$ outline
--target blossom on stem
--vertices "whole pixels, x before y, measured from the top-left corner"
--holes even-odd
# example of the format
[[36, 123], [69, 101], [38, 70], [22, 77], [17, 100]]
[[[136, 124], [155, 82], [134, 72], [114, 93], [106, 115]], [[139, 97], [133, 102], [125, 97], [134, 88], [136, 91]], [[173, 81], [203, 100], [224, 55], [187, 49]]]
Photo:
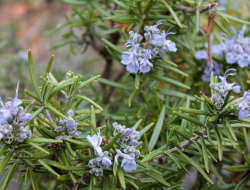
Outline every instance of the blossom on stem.
[[122, 166], [124, 170], [127, 171], [131, 172], [132, 170], [136, 170], [137, 166], [135, 161], [134, 158], [131, 157], [127, 154], [122, 153], [119, 149], [116, 149], [117, 155], [115, 156], [115, 160], [117, 164], [118, 165], [119, 165], [118, 162], [118, 158], [120, 155], [123, 159], [121, 164], [121, 168]]
[[235, 93], [239, 93], [241, 92], [240, 90], [240, 86], [234, 86], [235, 84], [235, 82], [230, 84], [229, 83], [228, 84], [226, 80], [227, 76], [231, 75], [235, 75], [232, 73], [227, 73], [230, 71], [238, 71], [235, 69], [229, 69], [225, 72], [224, 77], [220, 76], [219, 77], [223, 85], [225, 91], [228, 91], [232, 89]]
[[146, 52], [146, 53], [143, 59], [141, 60], [140, 65], [140, 73], [146, 73], [150, 71], [150, 67], [153, 67], [153, 64], [148, 60], [151, 59], [151, 50], [147, 49]]
[[125, 65], [126, 65], [126, 69], [131, 73], [137, 73], [139, 69], [139, 64], [137, 58], [137, 51], [136, 53], [138, 46], [139, 48], [140, 44], [135, 44], [133, 40], [131, 43], [132, 44], [125, 44], [126, 47], [130, 47], [131, 45], [131, 48], [127, 51], [123, 52], [122, 59], [121, 63]]
[[154, 38], [156, 39], [152, 40], [152, 42], [153, 46], [156, 42], [162, 41], [163, 45], [164, 45], [163, 50], [166, 54], [167, 51], [171, 51], [175, 52], [177, 51], [176, 44], [170, 40], [166, 40], [167, 35], [172, 34], [176, 34], [173, 32], [169, 32], [169, 30], [173, 27], [169, 28], [167, 32], [163, 31], [162, 32], [161, 34]]
[[11, 100], [14, 102], [9, 102], [5, 103], [5, 106], [3, 103], [1, 97], [0, 98], [0, 103], [2, 107], [1, 109], [0, 107], [0, 124], [4, 123], [11, 115], [12, 110], [20, 105], [22, 102], [21, 100], [17, 98], [18, 96], [19, 81], [18, 81], [16, 90], [16, 94], [14, 99]]
[[95, 150], [95, 151], [97, 154], [98, 155], [101, 157], [103, 156], [102, 150], [100, 146], [102, 142], [103, 137], [100, 136], [100, 128], [98, 128], [98, 130], [97, 135], [93, 135], [91, 138], [88, 134], [87, 139], [90, 143], [91, 143]]

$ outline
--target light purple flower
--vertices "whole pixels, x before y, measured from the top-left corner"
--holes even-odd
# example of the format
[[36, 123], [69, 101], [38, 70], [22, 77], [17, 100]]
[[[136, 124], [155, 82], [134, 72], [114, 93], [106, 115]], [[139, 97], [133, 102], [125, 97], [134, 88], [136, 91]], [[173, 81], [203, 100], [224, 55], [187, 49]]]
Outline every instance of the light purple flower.
[[93, 135], [91, 138], [88, 134], [87, 139], [90, 143], [91, 143], [95, 150], [97, 154], [101, 157], [103, 157], [103, 155], [102, 150], [100, 146], [102, 142], [103, 137], [100, 136], [100, 128], [98, 128], [98, 130], [97, 135]]
[[102, 160], [102, 164], [107, 168], [111, 166], [112, 164], [111, 160], [108, 158], [107, 157], [103, 157]]
[[122, 153], [119, 149], [116, 149], [117, 155], [115, 156], [115, 160], [117, 164], [118, 165], [119, 165], [118, 162], [118, 158], [119, 156], [123, 157], [123, 162], [122, 160], [121, 168], [122, 166], [124, 170], [127, 171], [131, 172], [132, 170], [136, 170], [137, 166], [135, 160], [134, 162], [134, 158], [131, 157], [127, 154]]
[[153, 64], [148, 60], [151, 59], [151, 50], [147, 49], [146, 52], [145, 56], [144, 57], [140, 63], [140, 73], [145, 73], [149, 72], [151, 67], [153, 67]]
[[244, 119], [244, 118], [249, 116], [249, 111], [248, 109], [250, 108], [247, 103], [247, 97], [249, 93], [249, 91], [246, 91], [243, 96], [242, 100], [240, 101], [239, 106], [238, 106], [240, 110], [239, 111], [238, 115], [239, 119]]
[[218, 76], [219, 74], [219, 68], [220, 64], [216, 62], [214, 62], [214, 66], [213, 67], [210, 65], [210, 61], [208, 59], [206, 66], [206, 67], [202, 76], [202, 80], [208, 82], [210, 82], [210, 75], [212, 71], [214, 74], [214, 76]]
[[232, 84], [227, 83], [226, 78], [228, 77], [226, 76], [233, 75], [235, 74], [231, 73], [227, 73], [230, 71], [238, 71], [235, 69], [229, 69], [225, 72], [224, 77], [220, 76], [219, 77], [223, 84], [225, 92], [226, 91], [228, 91], [232, 89], [233, 91], [237, 93], [241, 92], [240, 90], [240, 86], [234, 86], [235, 83], [230, 83]]
[[[68, 118], [73, 120], [72, 116], [74, 115], [74, 111], [71, 109], [66, 113], [68, 114], [66, 114]], [[68, 127], [70, 128], [74, 128], [75, 126], [75, 121], [71, 122], [73, 121], [67, 121]]]
[[123, 133], [124, 135], [128, 136], [132, 134], [133, 133], [132, 129], [128, 128], [124, 130]]
[[26, 120], [23, 122], [26, 122], [30, 121], [31, 117], [31, 115], [32, 114], [28, 113], [26, 115]]
[[169, 28], [167, 32], [163, 31], [162, 32], [161, 34], [156, 36], [152, 41], [153, 46], [156, 42], [161, 41], [162, 41], [164, 46], [166, 46], [163, 49], [166, 54], [167, 51], [171, 51], [175, 52], [177, 51], [176, 44], [170, 40], [166, 40], [167, 35], [172, 34], [176, 34], [173, 32], [169, 32], [169, 30], [173, 27]]
[[197, 58], [195, 59], [206, 59], [206, 61], [209, 57], [208, 58], [208, 53], [207, 52], [203, 50], [198, 50], [200, 51], [196, 51], [195, 57]]
[[3, 103], [1, 97], [0, 98], [0, 103], [2, 107], [1, 109], [0, 107], [0, 124], [4, 123], [10, 116], [13, 109], [17, 107], [21, 104], [22, 104], [22, 101], [16, 97], [18, 97], [18, 95], [19, 81], [18, 81], [16, 90], [16, 94], [14, 99], [11, 100], [14, 102], [9, 102], [5, 103], [5, 106]]
[[138, 141], [136, 140], [132, 140], [131, 142], [133, 146], [137, 146], [138, 145]]
[[137, 58], [137, 51], [136, 53], [138, 46], [139, 48], [140, 44], [135, 44], [133, 40], [131, 43], [132, 44], [125, 44], [126, 47], [130, 47], [131, 45], [131, 48], [127, 51], [123, 52], [122, 59], [121, 63], [125, 65], [126, 65], [126, 69], [131, 73], [137, 73], [139, 69], [139, 64]]

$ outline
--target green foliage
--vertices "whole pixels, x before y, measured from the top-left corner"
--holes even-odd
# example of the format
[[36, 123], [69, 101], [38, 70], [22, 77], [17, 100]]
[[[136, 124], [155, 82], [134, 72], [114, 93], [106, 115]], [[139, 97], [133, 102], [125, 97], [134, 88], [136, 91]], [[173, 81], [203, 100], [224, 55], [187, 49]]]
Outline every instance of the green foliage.
[[[241, 24], [250, 24], [248, 20], [241, 19], [240, 13], [233, 9], [233, 16], [218, 6], [216, 2], [199, 0], [191, 1], [187, 0], [181, 1], [151, 0], [147, 1], [135, 0], [114, 0], [100, 1], [76, 0], [72, 1], [60, 0], [71, 5], [71, 13], [66, 17], [66, 21], [59, 24], [57, 28], [43, 34], [52, 35], [67, 26], [68, 30], [57, 43], [49, 49], [54, 49], [64, 46], [69, 47], [69, 53], [76, 54], [76, 45], [84, 45], [82, 54], [90, 47], [100, 54], [105, 65], [102, 73], [95, 71], [86, 76], [76, 75], [72, 72], [67, 72], [65, 80], [59, 81], [55, 78], [51, 69], [54, 56], [50, 58], [44, 73], [38, 81], [35, 71], [36, 66], [33, 62], [31, 51], [28, 52], [28, 66], [33, 90], [24, 90], [30, 98], [22, 100], [22, 105], [26, 113], [31, 113], [31, 120], [24, 126], [30, 126], [33, 135], [32, 139], [26, 139], [23, 143], [3, 144], [0, 150], [1, 161], [0, 166], [0, 172], [7, 170], [0, 183], [0, 189], [6, 189], [18, 167], [22, 167], [19, 173], [20, 186], [25, 183], [30, 183], [29, 189], [46, 189], [54, 182], [56, 189], [183, 189], [182, 184], [187, 174], [192, 176], [190, 168], [194, 167], [198, 174], [192, 189], [247, 189], [250, 176], [249, 171], [250, 158], [249, 123], [248, 119], [238, 119], [236, 106], [242, 99], [229, 91], [226, 96], [222, 107], [218, 110], [212, 97], [216, 93], [214, 89], [209, 89], [209, 83], [201, 80], [201, 76], [205, 67], [203, 61], [195, 59], [195, 52], [203, 47], [205, 43], [211, 37], [210, 25], [206, 28], [206, 23], [214, 22], [212, 30], [217, 41], [221, 41], [221, 32], [226, 32], [230, 34], [229, 30], [232, 24], [237, 27]], [[164, 19], [160, 28], [166, 30], [173, 25], [173, 30], [177, 33], [169, 38], [177, 45], [177, 53], [168, 53], [164, 59], [154, 59], [153, 67], [149, 73], [129, 74], [121, 64], [122, 54], [126, 49], [120, 45], [127, 43], [129, 30], [133, 30], [143, 35], [145, 26], [154, 25], [159, 19]], [[123, 132], [114, 133], [111, 123], [116, 121], [136, 130], [141, 134], [137, 147], [140, 151], [140, 157], [134, 159], [138, 167], [130, 172], [124, 170], [121, 165], [117, 165], [114, 159], [118, 140]], [[86, 137], [95, 135], [100, 130], [103, 137], [101, 148], [112, 156], [112, 166], [105, 170], [101, 178], [90, 173], [89, 161], [95, 157], [93, 146], [88, 141]], [[213, 56], [212, 59], [221, 63], [221, 75], [229, 68], [234, 67], [238, 68], [237, 75], [233, 78], [241, 85], [242, 91], [249, 88], [250, 75], [248, 69], [243, 69], [236, 65], [229, 65], [224, 58]], [[72, 122], [76, 120], [78, 124], [78, 128], [82, 133], [79, 138], [54, 139], [59, 136], [59, 132], [55, 131], [62, 119]], [[212, 72], [210, 76], [210, 83], [219, 84], [218, 77]], [[224, 170], [240, 173], [237, 178]], [[75, 114], [73, 118], [67, 113], [71, 108]], [[81, 29], [80, 36], [75, 33], [75, 29]], [[48, 185], [40, 183], [41, 179], [48, 181]], [[244, 36], [250, 35], [248, 28]]]

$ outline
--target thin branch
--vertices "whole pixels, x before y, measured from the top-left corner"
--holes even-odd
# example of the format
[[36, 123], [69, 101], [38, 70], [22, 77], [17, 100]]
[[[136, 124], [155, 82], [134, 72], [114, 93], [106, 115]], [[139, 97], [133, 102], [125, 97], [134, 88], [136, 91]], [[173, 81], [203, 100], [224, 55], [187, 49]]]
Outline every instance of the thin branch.
[[214, 13], [210, 14], [210, 11], [209, 14], [208, 26], [207, 33], [208, 45], [208, 49], [209, 59], [211, 67], [213, 67], [213, 63], [211, 49], [211, 36], [212, 26], [214, 21], [215, 13], [216, 15], [216, 11], [215, 9]]
[[[179, 6], [180, 10], [181, 10], [187, 13], [196, 13], [196, 9], [188, 7], [184, 6], [186, 5], [180, 4]], [[200, 13], [205, 13], [203, 12], [207, 11], [212, 8], [218, 5], [218, 3], [211, 3], [213, 4], [208, 4], [208, 5], [200, 9]]]
[[[184, 148], [194, 143], [192, 141], [188, 141], [180, 145], [181, 148]], [[171, 153], [178, 151], [182, 151], [176, 147], [173, 148], [165, 152], [166, 153], [170, 154]], [[192, 140], [196, 141], [200, 138], [202, 137], [198, 135], [193, 138], [190, 140]], [[165, 156], [165, 154], [161, 154], [161, 155], [154, 157], [157, 158], [163, 158], [161, 157]], [[204, 135], [206, 132], [206, 128], [202, 130], [201, 133]]]

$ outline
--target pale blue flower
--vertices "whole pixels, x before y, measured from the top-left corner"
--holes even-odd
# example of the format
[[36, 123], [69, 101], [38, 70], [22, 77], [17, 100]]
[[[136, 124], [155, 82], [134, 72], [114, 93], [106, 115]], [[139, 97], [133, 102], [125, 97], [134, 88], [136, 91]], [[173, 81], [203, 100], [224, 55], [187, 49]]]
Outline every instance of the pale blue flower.
[[[74, 112], [71, 108], [67, 113], [68, 114], [66, 114], [68, 118], [73, 120], [73, 118], [72, 118], [74, 114]], [[70, 128], [74, 128], [76, 123], [74, 122], [76, 121], [71, 122], [73, 121], [67, 121], [68, 127]]]
[[127, 48], [128, 47], [132, 46], [131, 47], [128, 51], [123, 52], [122, 59], [121, 63], [125, 65], [126, 65], [126, 69], [131, 73], [137, 73], [139, 69], [139, 64], [137, 58], [137, 51], [136, 53], [138, 46], [139, 48], [140, 44], [135, 44], [133, 40], [132, 42], [128, 44], [129, 43], [125, 44]]
[[131, 172], [132, 170], [136, 170], [137, 166], [135, 161], [134, 158], [131, 157], [127, 154], [122, 153], [119, 149], [116, 149], [117, 155], [115, 156], [115, 160], [117, 164], [118, 165], [119, 165], [118, 162], [118, 158], [120, 155], [123, 159], [121, 164], [121, 168], [122, 166], [124, 170], [127, 171]]
[[240, 86], [234, 86], [235, 84], [235, 82], [230, 84], [229, 83], [228, 84], [226, 80], [227, 76], [231, 75], [235, 75], [232, 73], [227, 73], [230, 71], [238, 71], [235, 69], [229, 69], [225, 72], [224, 77], [220, 76], [219, 77], [224, 87], [224, 90], [227, 91], [231, 90], [231, 88], [234, 92], [238, 93], [242, 92], [240, 90]]
[[213, 64], [213, 68], [211, 65], [209, 60], [208, 59], [206, 66], [206, 67], [203, 73], [202, 78], [203, 81], [210, 82], [210, 76], [212, 71], [214, 74], [214, 76], [218, 76], [219, 74], [219, 68], [220, 64], [214, 61]]
[[111, 160], [108, 158], [107, 157], [103, 157], [102, 160], [102, 164], [107, 168], [111, 166], [112, 164]]
[[30, 113], [26, 113], [26, 120], [23, 122], [27, 122], [30, 121], [31, 118], [31, 114]]
[[14, 99], [12, 99], [12, 102], [8, 102], [4, 105], [0, 96], [0, 103], [2, 107], [1, 109], [0, 107], [0, 124], [4, 123], [11, 115], [12, 110], [17, 107], [21, 104], [22, 104], [22, 101], [16, 97], [18, 97], [18, 95], [19, 81], [18, 81], [16, 90], [16, 94]]
[[151, 59], [151, 50], [147, 49], [146, 52], [145, 56], [144, 57], [140, 63], [140, 73], [145, 73], [149, 72], [151, 67], [153, 67], [153, 64], [148, 60]]
[[173, 32], [168, 32], [172, 27], [171, 28], [170, 27], [166, 33], [165, 31], [162, 31], [162, 33], [153, 39], [152, 42], [153, 46], [156, 42], [161, 41], [162, 41], [164, 46], [163, 49], [164, 52], [166, 53], [168, 51], [176, 52], [177, 51], [176, 44], [170, 40], [166, 40], [167, 35], [172, 34], [176, 34]]
[[238, 115], [239, 119], [244, 119], [244, 118], [249, 116], [249, 108], [250, 108], [247, 103], [247, 97], [249, 93], [249, 91], [246, 91], [243, 96], [242, 100], [240, 101], [239, 106], [238, 106], [240, 110], [239, 111]]
[[99, 155], [100, 157], [104, 157], [103, 156], [102, 150], [100, 146], [102, 142], [103, 137], [100, 136], [100, 128], [98, 128], [98, 130], [97, 135], [93, 135], [91, 138], [88, 134], [87, 139], [90, 143], [91, 143], [95, 150], [98, 156]]
[[198, 50], [200, 51], [196, 51], [195, 57], [197, 58], [195, 59], [205, 59], [205, 60], [209, 59], [208, 54], [207, 52], [203, 50]]

